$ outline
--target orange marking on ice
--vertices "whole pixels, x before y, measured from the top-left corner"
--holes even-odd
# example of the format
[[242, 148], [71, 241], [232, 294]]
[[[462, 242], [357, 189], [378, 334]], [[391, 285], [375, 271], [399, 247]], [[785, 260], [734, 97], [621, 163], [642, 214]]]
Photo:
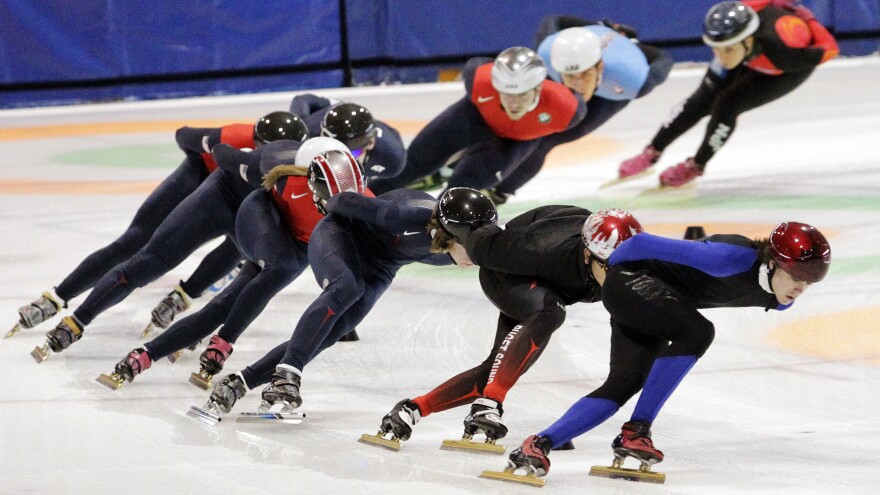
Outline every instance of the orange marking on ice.
[[159, 121], [109, 122], [38, 126], [29, 127], [0, 128], [0, 142], [22, 140], [120, 134], [131, 134], [153, 132], [173, 132], [182, 126], [199, 127], [218, 127], [239, 122], [248, 122], [250, 119], [238, 120], [203, 120]]
[[[771, 340], [787, 350], [832, 361], [853, 361], [880, 366], [880, 333], [875, 322], [880, 321], [880, 305], [855, 309], [817, 316], [799, 320], [777, 327], [770, 335]], [[807, 300], [810, 296], [809, 292], [801, 297], [805, 300], [796, 302], [792, 310], [796, 310], [799, 304], [811, 304]]]
[[0, 194], [56, 194], [84, 195], [105, 194], [111, 195], [120, 194], [147, 194], [151, 192], [158, 186], [159, 182], [154, 181], [134, 182], [99, 181], [48, 181], [1, 179], [0, 184]]

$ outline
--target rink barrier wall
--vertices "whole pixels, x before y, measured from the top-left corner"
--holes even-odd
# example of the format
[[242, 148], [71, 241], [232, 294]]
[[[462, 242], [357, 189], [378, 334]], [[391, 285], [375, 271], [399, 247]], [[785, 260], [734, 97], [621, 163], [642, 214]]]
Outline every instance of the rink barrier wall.
[[[0, 3], [0, 107], [7, 108], [83, 102], [130, 100], [279, 91], [367, 84], [438, 81], [438, 73], [459, 68], [468, 57], [479, 55], [492, 56], [507, 47], [517, 45], [534, 46], [534, 35], [544, 15], [566, 13], [594, 19], [609, 18], [638, 28], [641, 40], [667, 49], [677, 61], [706, 61], [712, 54], [698, 39], [703, 15], [716, 0], [694, 0], [686, 4], [652, 0], [594, 0], [588, 3], [578, 0], [545, 0], [526, 2], [451, 0], [266, 0], [262, 2], [194, 0], [185, 3], [153, 2], [145, 10], [142, 3], [123, 0], [80, 0], [76, 2], [14, 0]], [[804, 2], [839, 38], [844, 56], [877, 53], [880, 36], [880, 0], [809, 0]]]

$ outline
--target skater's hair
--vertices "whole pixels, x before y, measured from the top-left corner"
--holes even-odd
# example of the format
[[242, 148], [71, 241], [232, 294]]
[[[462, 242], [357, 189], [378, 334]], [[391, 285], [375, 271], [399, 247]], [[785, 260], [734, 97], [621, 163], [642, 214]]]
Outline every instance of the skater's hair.
[[435, 208], [430, 221], [427, 227], [427, 232], [434, 232], [430, 252], [439, 254], [448, 253], [452, 246], [455, 239], [442, 228], [438, 215], [438, 210]]
[[308, 167], [284, 164], [273, 167], [264, 177], [262, 185], [267, 191], [271, 191], [275, 185], [282, 177], [289, 176], [308, 176]]
[[752, 240], [752, 247], [757, 250], [757, 257], [759, 261], [763, 264], [768, 264], [772, 259], [770, 248], [770, 241], [768, 236], [764, 238], [760, 238]]

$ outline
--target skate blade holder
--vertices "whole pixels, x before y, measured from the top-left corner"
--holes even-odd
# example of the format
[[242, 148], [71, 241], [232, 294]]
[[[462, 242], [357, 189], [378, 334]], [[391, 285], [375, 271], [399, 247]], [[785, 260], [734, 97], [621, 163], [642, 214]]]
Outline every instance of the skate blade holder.
[[151, 322], [143, 329], [139, 336], [139, 338], [143, 339], [150, 335], [154, 329], [155, 325]]
[[506, 447], [495, 443], [495, 439], [491, 439], [487, 438], [484, 442], [473, 441], [472, 437], [466, 435], [460, 440], [444, 440], [440, 448], [443, 450], [464, 451], [482, 453], [501, 455], [505, 453]]
[[37, 363], [41, 363], [47, 359], [48, 359], [51, 354], [51, 349], [48, 342], [40, 346], [35, 347], [31, 354]]
[[376, 435], [362, 434], [358, 441], [358, 442], [373, 446], [385, 448], [396, 452], [401, 450], [402, 444], [399, 439], [393, 436], [389, 439], [384, 436], [389, 432], [384, 432], [380, 430]]
[[639, 469], [622, 468], [623, 463], [623, 459], [616, 458], [610, 467], [606, 466], [592, 466], [589, 473], [591, 476], [604, 477], [614, 479], [623, 479], [631, 481], [655, 483], [660, 484], [664, 483], [666, 478], [664, 473], [650, 471], [650, 464], [643, 461]]
[[181, 350], [177, 350], [167, 356], [168, 361], [172, 364], [173, 364], [178, 360], [179, 360], [182, 355], [183, 351]]
[[222, 417], [218, 414], [210, 410], [207, 406], [203, 408], [195, 406], [191, 406], [191, 408], [187, 411], [186, 415], [203, 423], [212, 426], [222, 421]]
[[110, 375], [102, 374], [95, 381], [103, 385], [112, 390], [118, 390], [122, 386], [124, 382], [124, 378], [120, 376], [115, 372]]
[[513, 482], [521, 484], [525, 484], [538, 487], [543, 487], [545, 484], [545, 480], [537, 477], [535, 473], [531, 470], [526, 474], [515, 474], [516, 468], [509, 467], [501, 471], [484, 470], [480, 475], [481, 478], [504, 481]]
[[13, 336], [19, 332], [22, 328], [22, 324], [23, 323], [19, 322], [12, 327], [12, 329], [7, 332], [4, 338], [9, 338]]
[[305, 413], [293, 412], [241, 412], [236, 418], [236, 423], [271, 423], [278, 422], [288, 424], [298, 424], [302, 423], [305, 417]]
[[196, 373], [192, 373], [188, 381], [192, 384], [206, 391], [210, 389], [212, 385], [212, 375], [207, 374], [204, 370], [200, 370], [200, 372]]
[[654, 168], [650, 166], [649, 168], [639, 173], [622, 178], [619, 177], [608, 181], [603, 183], [599, 187], [599, 189], [604, 189], [615, 186], [621, 184], [633, 181], [637, 179], [654, 173]]

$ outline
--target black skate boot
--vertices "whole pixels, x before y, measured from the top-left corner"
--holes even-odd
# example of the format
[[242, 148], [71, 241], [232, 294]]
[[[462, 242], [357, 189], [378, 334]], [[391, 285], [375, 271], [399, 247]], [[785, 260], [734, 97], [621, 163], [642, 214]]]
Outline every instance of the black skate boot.
[[226, 360], [232, 352], [233, 348], [231, 344], [217, 335], [211, 337], [210, 342], [206, 349], [200, 356], [200, 371], [197, 373], [192, 373], [189, 382], [207, 391], [212, 385], [212, 377], [221, 371]]
[[19, 315], [19, 322], [6, 334], [5, 338], [11, 337], [23, 328], [30, 329], [43, 322], [55, 315], [64, 305], [59, 297], [52, 292], [43, 292], [41, 297], [28, 305], [20, 307], [18, 311]]
[[83, 331], [83, 325], [77, 321], [75, 317], [68, 316], [63, 318], [60, 323], [46, 334], [46, 342], [41, 346], [36, 347], [31, 353], [32, 357], [39, 363], [47, 359], [52, 352], [58, 353], [69, 347], [73, 342], [77, 341], [82, 337]]
[[242, 398], [247, 393], [247, 387], [242, 377], [238, 374], [230, 374], [225, 377], [219, 382], [215, 384], [208, 400], [202, 408], [192, 406], [190, 410], [187, 414], [192, 417], [211, 424], [221, 421], [223, 414], [228, 414], [238, 399]]
[[[591, 469], [590, 474], [595, 476], [661, 483], [665, 481], [665, 474], [651, 471], [651, 466], [663, 460], [663, 453], [654, 448], [651, 438], [650, 423], [643, 421], [629, 421], [623, 425], [621, 434], [618, 435], [612, 443], [615, 458], [611, 467], [595, 466]], [[622, 467], [626, 457], [634, 457], [640, 461], [640, 469], [630, 469]]]
[[97, 380], [97, 382], [102, 384], [113, 390], [120, 388], [125, 381], [132, 382], [135, 377], [151, 367], [152, 360], [148, 352], [143, 348], [138, 348], [133, 350], [124, 358], [116, 364], [114, 371], [111, 375], [101, 374]]
[[[537, 478], [545, 476], [549, 472], [550, 462], [548, 456], [552, 445], [551, 438], [533, 435], [524, 440], [523, 444], [509, 455], [507, 467], [502, 471], [483, 471], [481, 477], [492, 479], [497, 479], [539, 486], [544, 486], [544, 480]], [[517, 474], [517, 470], [524, 470], [526, 474]]]
[[[416, 403], [408, 398], [397, 403], [389, 413], [382, 419], [382, 423], [380, 429], [376, 435], [363, 434], [359, 440], [362, 443], [383, 447], [395, 451], [399, 451], [401, 447], [401, 442], [409, 439], [412, 433], [412, 427], [417, 424], [421, 417], [421, 413]], [[389, 439], [384, 436], [390, 433], [392, 437]]]
[[340, 339], [339, 342], [353, 342], [358, 341], [360, 340], [358, 335], [356, 329], [352, 329], [352, 330]]
[[262, 400], [261, 411], [265, 412], [271, 409], [280, 407], [282, 413], [291, 412], [302, 404], [302, 399], [300, 395], [300, 389], [301, 379], [299, 374], [295, 372], [293, 367], [281, 364], [277, 366], [269, 384], [262, 392]]
[[150, 334], [155, 327], [166, 329], [173, 321], [175, 316], [189, 309], [192, 303], [190, 298], [182, 288], [178, 285], [161, 301], [156, 306], [151, 313], [151, 323], [142, 331], [141, 338], [144, 338]]
[[[501, 404], [488, 398], [478, 398], [472, 405], [470, 412], [464, 421], [464, 432], [461, 441], [449, 440], [444, 440], [441, 449], [474, 451], [479, 452], [503, 454], [505, 450], [504, 446], [495, 444], [496, 440], [505, 437], [507, 433], [507, 429], [502, 420], [503, 409]], [[484, 443], [473, 442], [472, 437], [478, 434], [483, 434], [487, 437]]]
[[480, 191], [489, 198], [495, 206], [499, 206], [504, 204], [509, 200], [509, 195], [494, 188], [488, 188]]

